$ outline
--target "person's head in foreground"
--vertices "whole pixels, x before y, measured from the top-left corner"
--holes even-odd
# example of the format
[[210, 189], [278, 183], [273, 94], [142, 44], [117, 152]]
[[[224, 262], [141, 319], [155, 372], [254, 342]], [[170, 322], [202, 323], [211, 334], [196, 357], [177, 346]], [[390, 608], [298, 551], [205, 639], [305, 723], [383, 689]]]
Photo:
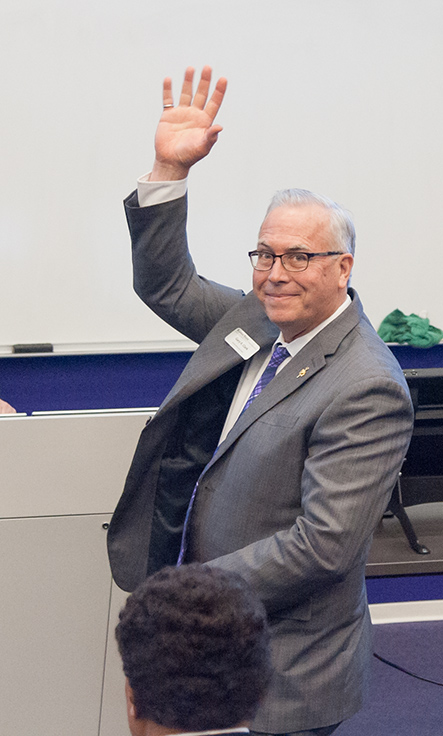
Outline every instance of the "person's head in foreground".
[[148, 578], [129, 597], [120, 614], [120, 621], [116, 628], [116, 636], [126, 678], [126, 692], [129, 726], [133, 736], [139, 736], [227, 729], [246, 725], [253, 718], [270, 679], [269, 633], [263, 605], [246, 583], [236, 574], [196, 564], [177, 567], [167, 567]]

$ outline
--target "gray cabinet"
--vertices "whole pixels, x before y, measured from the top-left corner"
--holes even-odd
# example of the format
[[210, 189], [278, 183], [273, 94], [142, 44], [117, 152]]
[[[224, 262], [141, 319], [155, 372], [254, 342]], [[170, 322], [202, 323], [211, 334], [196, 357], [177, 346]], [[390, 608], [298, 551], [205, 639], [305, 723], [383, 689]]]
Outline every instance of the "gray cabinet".
[[16, 736], [104, 736], [122, 736], [127, 733], [124, 698], [124, 680], [113, 634], [119, 610], [127, 595], [112, 583], [106, 552], [106, 528], [121, 489], [140, 432], [150, 413], [115, 413], [117, 414], [2, 418], [0, 422], [0, 459], [1, 479], [0, 502], [0, 622], [0, 733], [12, 733]]

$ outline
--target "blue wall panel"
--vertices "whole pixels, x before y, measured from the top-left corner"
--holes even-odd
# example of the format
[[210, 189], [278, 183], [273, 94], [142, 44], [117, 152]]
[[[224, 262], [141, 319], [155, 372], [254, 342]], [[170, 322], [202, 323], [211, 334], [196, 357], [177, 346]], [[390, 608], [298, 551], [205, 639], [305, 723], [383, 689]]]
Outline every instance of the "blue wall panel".
[[431, 575], [421, 575], [367, 578], [366, 584], [369, 603], [386, 603], [402, 601], [407, 601], [436, 600], [443, 599], [443, 574], [433, 574]]
[[[154, 407], [160, 404], [178, 377], [191, 356], [190, 352], [134, 353], [79, 355], [44, 354], [28, 356], [0, 357], [0, 397], [8, 401], [19, 411], [29, 413], [33, 411], [107, 408]], [[443, 343], [428, 350], [395, 345], [390, 347], [403, 368], [443, 367]]]
[[18, 411], [29, 413], [36, 411], [145, 407], [158, 407], [165, 397], [188, 361], [191, 353], [138, 353], [59, 356], [54, 354], [0, 358], [0, 397], [12, 404]]

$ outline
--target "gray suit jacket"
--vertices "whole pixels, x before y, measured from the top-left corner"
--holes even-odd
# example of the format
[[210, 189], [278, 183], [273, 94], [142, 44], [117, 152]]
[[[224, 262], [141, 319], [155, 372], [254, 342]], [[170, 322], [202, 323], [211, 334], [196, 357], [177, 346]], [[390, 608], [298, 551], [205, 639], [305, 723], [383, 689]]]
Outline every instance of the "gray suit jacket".
[[259, 732], [280, 733], [330, 725], [350, 716], [360, 707], [371, 650], [370, 624], [364, 581], [365, 563], [373, 532], [386, 507], [411, 436], [413, 415], [408, 389], [398, 364], [366, 319], [356, 293], [350, 290], [352, 305], [308, 343], [272, 381], [241, 417], [213, 455], [244, 361], [223, 339], [239, 326], [262, 347], [271, 346], [278, 333], [253, 293], [245, 295], [198, 277], [186, 248], [186, 199], [140, 210], [134, 194], [126, 204], [134, 251], [135, 289], [157, 313], [200, 345], [156, 415], [142, 433], [124, 491], [112, 521], [108, 539], [111, 564], [117, 584], [130, 591], [151, 571], [176, 561], [186, 509], [197, 478], [199, 483], [192, 519], [189, 558], [238, 572], [258, 591], [267, 608], [272, 632], [275, 673], [270, 690], [251, 728]]

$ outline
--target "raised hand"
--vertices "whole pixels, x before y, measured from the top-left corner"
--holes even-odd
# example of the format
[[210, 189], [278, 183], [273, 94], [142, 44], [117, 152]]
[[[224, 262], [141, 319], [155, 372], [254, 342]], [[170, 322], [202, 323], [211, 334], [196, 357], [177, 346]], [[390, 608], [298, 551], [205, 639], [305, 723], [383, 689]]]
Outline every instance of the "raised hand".
[[178, 106], [173, 105], [171, 78], [165, 78], [163, 86], [163, 100], [164, 110], [158, 126], [155, 138], [156, 158], [150, 178], [153, 181], [175, 180], [185, 178], [191, 166], [208, 154], [217, 139], [222, 126], [213, 124], [224, 97], [228, 81], [224, 78], [219, 79], [211, 96], [208, 100], [212, 71], [209, 66], [205, 66], [202, 71], [200, 81], [193, 97], [193, 88], [194, 68], [187, 67]]

